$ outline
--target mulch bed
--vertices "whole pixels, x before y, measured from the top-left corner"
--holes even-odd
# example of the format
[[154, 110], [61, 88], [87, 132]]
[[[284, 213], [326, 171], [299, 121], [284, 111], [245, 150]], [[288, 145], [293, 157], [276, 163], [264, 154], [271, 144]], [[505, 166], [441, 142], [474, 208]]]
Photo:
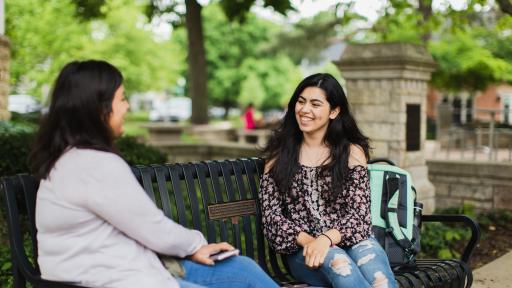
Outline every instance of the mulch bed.
[[512, 250], [512, 230], [507, 227], [503, 227], [491, 225], [487, 227], [481, 227], [482, 232], [482, 236], [471, 258], [471, 267], [474, 269], [478, 268], [502, 256], [508, 252]]

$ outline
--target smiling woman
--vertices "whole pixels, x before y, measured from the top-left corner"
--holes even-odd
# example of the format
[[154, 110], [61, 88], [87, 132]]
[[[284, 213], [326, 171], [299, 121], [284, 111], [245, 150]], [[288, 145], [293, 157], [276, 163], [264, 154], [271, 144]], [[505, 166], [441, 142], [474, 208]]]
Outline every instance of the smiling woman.
[[285, 254], [292, 274], [296, 279], [313, 286], [346, 287], [397, 287], [385, 252], [371, 233], [370, 196], [368, 170], [366, 165], [369, 157], [369, 139], [362, 134], [351, 114], [346, 96], [337, 80], [329, 74], [314, 74], [304, 79], [297, 87], [288, 104], [288, 109], [280, 126], [274, 133], [264, 151], [267, 160], [260, 184], [260, 198], [264, 233], [272, 247], [279, 253]]

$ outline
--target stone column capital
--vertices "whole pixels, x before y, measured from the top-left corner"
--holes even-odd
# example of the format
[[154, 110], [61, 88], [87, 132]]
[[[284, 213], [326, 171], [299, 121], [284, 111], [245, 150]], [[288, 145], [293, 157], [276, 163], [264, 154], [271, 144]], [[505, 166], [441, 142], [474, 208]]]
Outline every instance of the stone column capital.
[[411, 79], [428, 81], [432, 72], [436, 69], [436, 64], [430, 54], [424, 46], [406, 43], [394, 42], [396, 43], [354, 44], [347, 45], [339, 61], [333, 61], [341, 70], [344, 79]]

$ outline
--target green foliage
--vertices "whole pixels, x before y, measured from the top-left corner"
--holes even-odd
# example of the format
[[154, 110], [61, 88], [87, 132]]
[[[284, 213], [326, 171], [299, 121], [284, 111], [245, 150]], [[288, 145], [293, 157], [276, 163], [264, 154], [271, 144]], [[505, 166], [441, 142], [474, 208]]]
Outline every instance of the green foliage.
[[[246, 0], [242, 1], [236, 0], [224, 0], [219, 2], [224, 11], [227, 17], [231, 20], [237, 19], [241, 21], [246, 21], [247, 13], [255, 1], [251, 0]], [[275, 11], [280, 13], [284, 15], [290, 10], [294, 10], [290, 0], [263, 0], [263, 7], [272, 7]]]
[[[30, 146], [33, 140], [35, 130], [34, 126], [14, 122], [0, 121], [0, 176], [6, 176], [21, 173], [28, 173], [29, 169], [27, 160], [30, 152]], [[144, 165], [166, 162], [166, 155], [154, 148], [138, 142], [135, 137], [127, 136], [118, 139], [115, 144], [123, 158], [131, 165], [139, 164]]]
[[439, 223], [427, 223], [422, 227], [421, 236], [421, 249], [420, 258], [428, 258], [430, 257], [446, 259], [460, 257], [459, 247], [456, 241], [462, 240], [467, 241], [470, 236], [470, 232], [465, 229], [456, 227], [452, 227]]
[[9, 287], [13, 287], [13, 282], [11, 269], [12, 265], [10, 258], [11, 257], [10, 253], [10, 249], [8, 245], [0, 245], [0, 287], [5, 288]]
[[215, 5], [208, 5], [203, 12], [203, 18], [205, 30], [205, 45], [209, 77], [208, 83], [210, 99], [212, 104], [222, 106], [227, 108], [236, 106], [244, 76], [239, 72], [239, 68], [245, 59], [258, 56], [258, 50], [261, 44], [269, 40], [272, 29], [276, 29], [273, 25], [257, 18], [252, 14], [248, 14], [244, 23], [230, 22], [221, 10], [219, 6]]
[[493, 210], [479, 215], [478, 220], [479, 225], [483, 228], [483, 232], [489, 229], [489, 227], [496, 226], [502, 227], [506, 230], [512, 230], [512, 211], [504, 210]]
[[265, 92], [262, 84], [256, 73], [250, 72], [245, 80], [242, 82], [238, 102], [242, 107], [247, 107], [251, 102], [256, 107], [260, 107], [265, 99]]
[[418, 2], [405, 0], [391, 0], [385, 5], [382, 15], [375, 23], [370, 32], [366, 34], [366, 40], [380, 41], [384, 42], [397, 41], [421, 44], [426, 44], [438, 65], [438, 70], [433, 74], [432, 84], [441, 90], [454, 91], [466, 90], [471, 91], [482, 90], [492, 83], [506, 81], [512, 84], [512, 50], [509, 44], [512, 39], [509, 32], [512, 27], [512, 17], [499, 13], [497, 5], [484, 0], [468, 0], [464, 9], [456, 9], [448, 1], [441, 10], [432, 5], [432, 1], [423, 1], [424, 6], [418, 6]]
[[250, 94], [247, 97], [251, 95], [256, 96], [254, 100], [255, 105], [263, 110], [275, 108], [281, 108], [287, 104], [297, 84], [301, 81], [302, 75], [300, 71], [287, 56], [279, 55], [272, 58], [262, 58], [264, 59], [250, 58], [245, 60], [239, 70], [239, 73], [247, 77], [246, 80], [250, 80], [248, 76], [252, 75], [259, 80], [261, 87], [261, 91], [265, 93], [263, 99], [259, 98], [257, 94], [252, 91], [242, 90], [240, 94]]
[[[11, 39], [12, 47], [11, 82], [14, 86], [14, 91], [29, 93], [43, 99], [45, 92], [53, 82], [59, 70], [67, 63], [73, 60], [81, 60], [93, 58], [106, 60], [119, 67], [125, 77], [125, 86], [128, 92], [156, 90], [163, 90], [172, 86], [184, 67], [184, 51], [178, 50], [176, 45], [167, 40], [157, 39], [142, 11], [144, 7], [136, 1], [122, 0], [96, 0], [86, 5], [84, 1], [58, 0], [45, 1], [33, 0], [22, 1], [8, 0], [6, 4], [6, 34]], [[99, 7], [101, 15], [96, 12]]]
[[467, 90], [472, 91], [485, 89], [491, 83], [502, 81], [512, 81], [512, 64], [503, 59], [495, 57], [490, 50], [485, 47], [472, 33], [465, 31], [460, 31], [452, 35], [447, 36], [442, 40], [430, 44], [429, 49], [440, 68], [433, 75], [432, 83], [438, 87], [453, 91], [462, 90]]
[[89, 32], [87, 26], [75, 20], [75, 8], [69, 0], [53, 0], [49, 1], [29, 0], [24, 1], [6, 0], [6, 33], [12, 44], [11, 51], [12, 55], [10, 68], [11, 83], [15, 85], [23, 84], [29, 87], [28, 92], [40, 97], [40, 90], [43, 85], [52, 83], [58, 71], [63, 65], [73, 59], [80, 57]]
[[[464, 227], [454, 225], [439, 223], [424, 223], [421, 233], [421, 248], [420, 257], [425, 258], [439, 258], [444, 259], [455, 258], [459, 258], [462, 251], [461, 243], [466, 243], [469, 239], [471, 235], [471, 231]], [[473, 219], [477, 219], [473, 206], [469, 204], [466, 204], [462, 207], [455, 207], [436, 211], [436, 214], [463, 214], [473, 218]]]
[[[265, 50], [266, 45], [276, 36], [279, 29], [276, 25], [258, 18], [252, 13], [246, 14], [244, 22], [230, 22], [224, 14], [218, 5], [208, 5], [203, 11], [203, 16], [205, 35], [205, 45], [208, 69], [209, 103], [229, 109], [240, 105], [244, 107], [247, 103], [252, 102], [259, 108], [267, 109], [281, 107], [283, 98], [287, 100], [294, 89], [289, 86], [295, 86], [301, 78], [300, 70], [288, 57], [282, 54], [275, 54], [269, 55]], [[179, 28], [173, 34], [173, 40], [180, 44], [184, 51], [187, 46], [184, 28]]]
[[33, 139], [33, 127], [24, 123], [20, 124], [13, 122], [0, 121], [0, 177], [2, 176], [13, 175], [19, 173], [24, 173], [28, 172], [28, 164], [27, 160], [30, 149], [30, 144]]
[[138, 142], [136, 138], [127, 136], [128, 137], [122, 137], [116, 141], [116, 145], [122, 157], [131, 165], [142, 165], [157, 164], [161, 164], [166, 162], [166, 158], [165, 154], [159, 151], [154, 148], [144, 144]]
[[108, 0], [102, 9], [106, 16], [102, 19], [91, 22], [92, 31], [91, 40], [84, 46], [86, 58], [99, 58], [106, 59], [120, 69], [125, 77], [125, 87], [128, 92], [156, 90], [164, 90], [177, 80], [184, 66], [184, 51], [180, 51], [177, 46], [169, 41], [163, 41], [155, 39], [155, 35], [149, 29], [148, 19], [142, 13], [142, 6], [133, 1], [121, 0]]

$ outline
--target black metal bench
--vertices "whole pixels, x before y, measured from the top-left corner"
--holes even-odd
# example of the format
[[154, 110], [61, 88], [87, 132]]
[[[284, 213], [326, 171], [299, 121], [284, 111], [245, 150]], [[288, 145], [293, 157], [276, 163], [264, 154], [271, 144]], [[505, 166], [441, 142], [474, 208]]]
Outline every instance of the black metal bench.
[[[259, 186], [259, 178], [263, 171], [263, 159], [252, 158], [220, 161], [210, 161], [198, 163], [139, 166], [132, 167], [133, 172], [147, 193], [164, 212], [169, 217], [181, 224], [202, 231], [209, 242], [226, 241], [240, 249], [242, 253], [256, 260], [263, 269], [284, 286], [295, 284], [294, 279], [290, 275], [285, 261], [269, 247], [263, 236], [257, 198]], [[41, 278], [37, 262], [37, 250], [36, 231], [34, 219], [36, 193], [39, 183], [28, 174], [2, 178], [1, 187], [5, 196], [10, 243], [12, 253], [13, 271], [15, 287], [25, 287], [27, 281], [34, 287], [81, 287], [70, 283], [48, 281]], [[422, 222], [462, 222], [468, 225], [473, 233], [460, 259], [444, 260], [435, 259], [427, 260], [417, 260], [417, 266], [395, 270], [395, 276], [401, 287], [470, 287], [472, 283], [472, 273], [467, 264], [479, 238], [479, 229], [476, 223], [465, 215], [423, 215]], [[24, 248], [24, 236], [31, 244], [29, 251]], [[28, 227], [24, 227], [23, 223], [20, 219], [28, 216]]]

